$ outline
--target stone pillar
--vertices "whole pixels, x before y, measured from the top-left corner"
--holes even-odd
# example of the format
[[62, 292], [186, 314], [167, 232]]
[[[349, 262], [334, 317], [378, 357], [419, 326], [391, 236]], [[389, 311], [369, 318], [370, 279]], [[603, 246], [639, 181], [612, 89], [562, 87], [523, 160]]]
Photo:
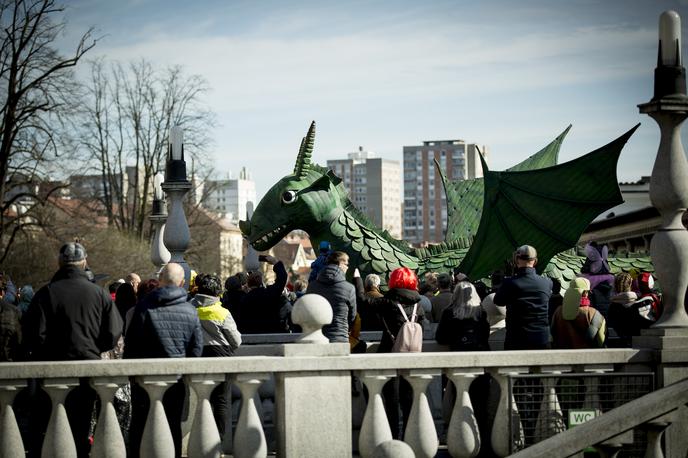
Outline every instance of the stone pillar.
[[431, 458], [435, 456], [438, 450], [439, 442], [433, 418], [430, 409], [426, 393], [428, 385], [434, 377], [440, 375], [440, 370], [409, 370], [401, 373], [413, 388], [413, 403], [404, 434], [404, 442], [410, 445], [414, 452], [416, 457], [421, 458]]
[[190, 233], [183, 206], [184, 197], [191, 188], [191, 184], [186, 177], [186, 164], [184, 159], [182, 133], [180, 128], [176, 126], [170, 130], [170, 142], [166, 166], [165, 179], [161, 186], [163, 191], [167, 194], [170, 208], [163, 237], [164, 244], [171, 253], [170, 262], [178, 263], [184, 268], [186, 285], [188, 286], [190, 278], [190, 268], [183, 256], [190, 242]]
[[234, 434], [233, 445], [233, 456], [236, 458], [259, 458], [266, 457], [268, 452], [267, 444], [260, 416], [256, 406], [256, 396], [259, 387], [263, 382], [269, 378], [269, 374], [239, 374], [234, 380], [241, 392], [242, 400], [241, 409]]
[[[476, 456], [480, 451], [481, 443], [481, 439], [478, 425], [474, 414], [474, 410], [469, 395], [469, 388], [475, 377], [483, 373], [482, 371], [449, 369], [445, 371], [446, 375], [456, 388], [456, 397], [447, 434], [447, 446], [452, 457], [463, 458], [471, 458]], [[446, 391], [449, 392], [449, 386]]]
[[[525, 436], [516, 404], [513, 394], [510, 390], [508, 376], [528, 372], [527, 368], [507, 368], [505, 369], [498, 369], [491, 372], [492, 377], [496, 380], [499, 385], [500, 393], [500, 398], [492, 430], [491, 439], [492, 449], [497, 456], [504, 457], [511, 453], [511, 442], [514, 442], [522, 447], [525, 442]], [[511, 417], [509, 417], [510, 405], [511, 407]]]
[[64, 403], [68, 392], [73, 388], [79, 385], [79, 379], [51, 379], [47, 380], [43, 383], [43, 387], [50, 397], [52, 401], [52, 411], [42, 448], [41, 456], [44, 458], [77, 458], [77, 451], [72, 432], [67, 416]]
[[[278, 450], [283, 457], [350, 457], [352, 453], [352, 420], [351, 375], [340, 371], [299, 371], [297, 372], [281, 372], [275, 375], [275, 402]], [[282, 346], [284, 357], [312, 357], [345, 356], [349, 354], [349, 343], [329, 343], [319, 330], [332, 319], [332, 308], [323, 297], [313, 294], [303, 295], [295, 304], [291, 315], [294, 322], [302, 326], [305, 336], [296, 344]]]
[[177, 383], [179, 377], [175, 376], [143, 376], [138, 379], [138, 383], [147, 393], [150, 401], [150, 405], [146, 422], [142, 437], [140, 448], [140, 452], [141, 456], [157, 458], [163, 458], [170, 457], [175, 455], [175, 449], [172, 435], [168, 421], [165, 412], [162, 400], [164, 395], [168, 388]]
[[152, 226], [153, 234], [151, 245], [151, 261], [156, 267], [156, 276], [165, 264], [169, 262], [171, 258], [171, 254], [163, 242], [165, 229], [165, 224], [167, 220], [167, 211], [162, 188], [163, 177], [162, 173], [157, 173], [154, 179], [154, 196], [151, 214], [149, 217]]
[[18, 391], [26, 386], [26, 381], [11, 381], [0, 384], [0, 457], [4, 458], [8, 458], [16, 456], [24, 456], [25, 451], [17, 422], [12, 405], [14, 399]]
[[[673, 11], [665, 11], [660, 17], [658, 62], [655, 71], [654, 96], [650, 102], [639, 105], [640, 112], [648, 115], [656, 121], [660, 129], [660, 142], [650, 181], [650, 196], [653, 206], [661, 213], [662, 225], [651, 241], [650, 250], [657, 277], [662, 288], [664, 312], [652, 328], [644, 331], [639, 339], [634, 339], [633, 344], [656, 349], [659, 386], [665, 386], [688, 377], [688, 317], [685, 300], [688, 287], [688, 233], [681, 220], [688, 206], [688, 163], [681, 141], [680, 128], [688, 113], [685, 70], [682, 64], [681, 33], [680, 17]], [[688, 428], [688, 409], [684, 406], [677, 411], [676, 421], [666, 430], [666, 455], [672, 457], [685, 457], [688, 452], [688, 439], [685, 433]]]
[[379, 370], [358, 371], [356, 374], [364, 384], [368, 390], [369, 397], [359, 437], [359, 453], [362, 458], [369, 458], [373, 456], [377, 447], [381, 444], [392, 440], [392, 435], [386, 413], [382, 396], [382, 389], [385, 384], [396, 376], [396, 371], [392, 370], [381, 371]]
[[98, 394], [101, 402], [101, 408], [94, 436], [94, 441], [91, 453], [91, 457], [126, 458], [126, 449], [124, 441], [113, 403], [114, 394], [120, 387], [128, 382], [128, 377], [115, 377], [113, 378], [106, 378], [92, 379], [91, 384]]
[[188, 445], [188, 455], [192, 457], [213, 458], [219, 458], [221, 455], [221, 438], [215, 420], [210, 402], [210, 395], [217, 385], [225, 381], [225, 374], [193, 374], [185, 377], [186, 383], [192, 387], [197, 396], [196, 409]]

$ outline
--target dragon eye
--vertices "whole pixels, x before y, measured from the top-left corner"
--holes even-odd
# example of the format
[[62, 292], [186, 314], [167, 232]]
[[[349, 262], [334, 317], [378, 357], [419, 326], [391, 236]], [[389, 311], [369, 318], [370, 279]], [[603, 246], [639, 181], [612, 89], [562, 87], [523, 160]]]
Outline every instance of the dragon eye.
[[281, 198], [283, 203], [287, 204], [291, 204], [295, 202], [297, 198], [297, 193], [292, 190], [288, 190], [290, 191], [286, 191], [283, 193]]

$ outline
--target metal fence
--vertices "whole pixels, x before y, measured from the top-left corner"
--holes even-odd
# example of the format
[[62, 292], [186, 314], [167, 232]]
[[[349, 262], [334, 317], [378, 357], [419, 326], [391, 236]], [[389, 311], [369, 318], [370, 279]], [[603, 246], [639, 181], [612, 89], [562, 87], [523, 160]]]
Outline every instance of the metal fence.
[[[650, 372], [617, 373], [534, 374], [512, 375], [509, 378], [509, 388], [514, 396], [514, 401], [511, 405], [510, 412], [511, 449], [512, 453], [527, 447], [649, 393], [654, 390], [654, 374]], [[624, 445], [617, 456], [622, 457], [645, 456], [646, 437], [644, 431], [634, 431], [618, 439]]]

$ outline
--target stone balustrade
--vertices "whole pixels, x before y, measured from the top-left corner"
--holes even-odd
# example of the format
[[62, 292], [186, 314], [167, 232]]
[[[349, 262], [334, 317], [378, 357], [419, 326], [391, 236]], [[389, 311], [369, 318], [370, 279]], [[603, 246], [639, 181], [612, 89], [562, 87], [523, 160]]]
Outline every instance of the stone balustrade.
[[[512, 373], [580, 372], [650, 365], [653, 357], [650, 352], [633, 349], [543, 351], [342, 355], [333, 344], [289, 344], [280, 346], [282, 356], [242, 356], [238, 357], [60, 362], [3, 363], [0, 367], [0, 456], [18, 456], [24, 451], [12, 404], [15, 394], [25, 386], [28, 379], [38, 379], [52, 400], [53, 408], [43, 447], [44, 456], [75, 456], [75, 448], [64, 408], [65, 396], [83, 377], [88, 378], [101, 398], [101, 407], [93, 444], [93, 456], [125, 456], [125, 445], [114, 414], [112, 400], [115, 390], [134, 376], [149, 395], [151, 402], [141, 450], [145, 456], [173, 456], [172, 439], [161, 401], [164, 391], [182, 376], [197, 399], [188, 439], [188, 456], [221, 456], [221, 440], [210, 410], [209, 396], [215, 385], [226, 380], [238, 387], [242, 399], [240, 413], [234, 430], [232, 455], [238, 457], [266, 456], [269, 448], [256, 395], [259, 386], [272, 376], [276, 382], [274, 393], [277, 413], [274, 417], [278, 456], [314, 456], [312, 451], [327, 449], [329, 456], [350, 456], [356, 448], [362, 457], [372, 456], [378, 446], [392, 438], [381, 396], [382, 386], [393, 377], [403, 376], [413, 388], [413, 403], [404, 439], [417, 456], [433, 457], [438, 450], [439, 438], [427, 396], [427, 386], [444, 374], [456, 387], [456, 398], [446, 430], [446, 443], [451, 456], [474, 456], [487, 441], [498, 455], [505, 456], [512, 451], [512, 421], [519, 421], [507, 380]], [[491, 437], [480, 437], [468, 389], [472, 380], [485, 372], [490, 373], [502, 389]], [[356, 375], [367, 388], [369, 396], [356, 444], [352, 444], [351, 374]], [[317, 386], [333, 383], [341, 389], [335, 392], [318, 391]], [[294, 416], [309, 422], [307, 429], [291, 423]], [[327, 349], [331, 356], [311, 356], [309, 348], [315, 348], [317, 353]], [[546, 387], [547, 398], [550, 402], [556, 391]]]

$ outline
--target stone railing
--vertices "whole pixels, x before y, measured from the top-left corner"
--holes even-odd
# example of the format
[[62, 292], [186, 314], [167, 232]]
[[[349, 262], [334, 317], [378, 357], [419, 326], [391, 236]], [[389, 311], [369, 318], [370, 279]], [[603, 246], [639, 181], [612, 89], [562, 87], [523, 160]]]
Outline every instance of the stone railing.
[[641, 427], [647, 432], [647, 446], [645, 457], [663, 457], [662, 438], [663, 432], [675, 421], [680, 409], [688, 403], [688, 379], [684, 379], [619, 407], [604, 415], [541, 442], [514, 455], [515, 457], [546, 458], [553, 456], [552, 450], [557, 450], [556, 456], [571, 456], [592, 445], [605, 456], [614, 456], [626, 441], [630, 441], [633, 437], [631, 433], [634, 428]]
[[[290, 344], [278, 346], [281, 356], [241, 356], [229, 358], [206, 358], [28, 363], [4, 363], [0, 365], [0, 456], [23, 456], [24, 448], [12, 407], [15, 394], [25, 386], [28, 379], [37, 379], [51, 398], [53, 407], [43, 446], [43, 456], [77, 456], [64, 409], [65, 396], [86, 377], [102, 399], [91, 456], [125, 456], [125, 446], [112, 403], [115, 391], [134, 377], [147, 392], [151, 401], [142, 443], [142, 456], [173, 456], [174, 450], [161, 399], [164, 391], [182, 376], [197, 399], [188, 439], [188, 456], [219, 456], [222, 451], [221, 439], [213, 419], [209, 398], [212, 388], [226, 379], [239, 389], [242, 402], [234, 432], [231, 454], [237, 457], [266, 456], [269, 447], [256, 398], [258, 387], [267, 380], [274, 377], [274, 415], [275, 447], [279, 456], [352, 456], [354, 448], [364, 457], [372, 456], [376, 447], [392, 438], [381, 395], [383, 385], [395, 376], [402, 375], [413, 388], [413, 402], [404, 438], [418, 457], [432, 457], [438, 452], [439, 438], [427, 396], [429, 384], [444, 374], [456, 387], [456, 400], [446, 430], [446, 445], [451, 456], [472, 456], [487, 442], [498, 456], [507, 456], [511, 451], [514, 401], [508, 381], [511, 374], [536, 373], [542, 374], [579, 373], [649, 369], [653, 359], [650, 352], [633, 349], [542, 351], [348, 355], [348, 344]], [[500, 388], [491, 437], [480, 437], [468, 391], [471, 380], [483, 373], [491, 374]], [[352, 445], [352, 374], [367, 387], [368, 399], [356, 443]]]

